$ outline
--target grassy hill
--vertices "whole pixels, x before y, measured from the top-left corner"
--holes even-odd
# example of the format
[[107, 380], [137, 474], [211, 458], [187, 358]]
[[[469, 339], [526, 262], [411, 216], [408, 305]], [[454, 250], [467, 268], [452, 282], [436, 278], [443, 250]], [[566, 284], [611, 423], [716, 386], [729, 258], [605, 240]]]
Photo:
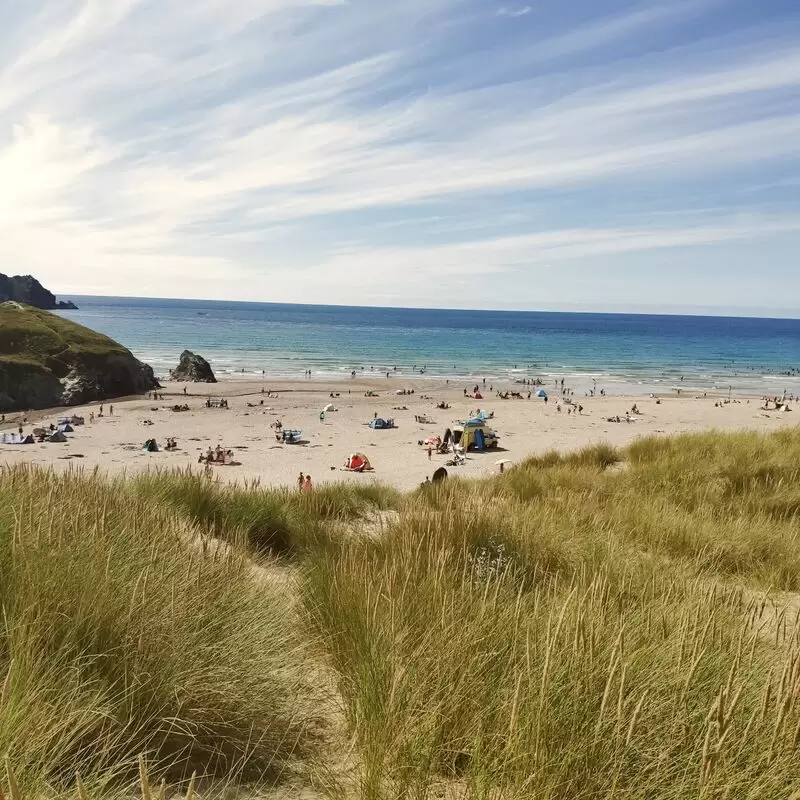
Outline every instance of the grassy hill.
[[146, 391], [155, 385], [151, 370], [135, 359], [128, 350], [108, 337], [49, 312], [11, 302], [0, 304], [0, 410], [43, 407], [73, 402], [72, 395], [63, 396], [65, 387], [61, 381], [70, 377], [85, 384], [75, 395], [75, 402]]
[[129, 351], [108, 337], [52, 313], [14, 303], [1, 303], [0, 308], [0, 357], [4, 360], [15, 360], [42, 365], [48, 362], [53, 363], [60, 362], [65, 370], [74, 360], [85, 357], [101, 357], [107, 354], [127, 355]]
[[185, 790], [193, 771], [206, 776], [201, 796], [246, 783], [241, 796], [267, 796], [278, 785], [281, 797], [546, 798], [550, 800], [796, 798], [800, 752], [800, 430], [774, 434], [714, 434], [641, 440], [623, 452], [598, 446], [570, 455], [548, 454], [486, 481], [451, 481], [404, 496], [374, 485], [331, 487], [309, 495], [225, 486], [186, 474], [158, 474], [109, 483], [94, 475], [61, 477], [26, 469], [0, 470], [0, 682], [0, 748], [23, 797], [129, 797], [140, 772]]

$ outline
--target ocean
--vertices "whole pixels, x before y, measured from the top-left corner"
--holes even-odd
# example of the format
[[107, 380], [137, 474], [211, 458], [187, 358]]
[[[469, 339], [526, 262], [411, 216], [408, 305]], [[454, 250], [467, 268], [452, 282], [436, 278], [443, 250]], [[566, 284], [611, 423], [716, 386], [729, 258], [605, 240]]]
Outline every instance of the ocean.
[[716, 317], [551, 312], [516, 312], [377, 308], [98, 297], [71, 297], [80, 309], [59, 314], [115, 338], [152, 367], [160, 377], [166, 377], [185, 348], [206, 357], [219, 377], [302, 378], [307, 369], [317, 378], [348, 378], [354, 369], [359, 375], [410, 376], [463, 381], [465, 386], [485, 377], [494, 384], [541, 378], [547, 384], [563, 379], [578, 394], [597, 386], [612, 394], [652, 392], [667, 393], [677, 388], [764, 394], [800, 393], [800, 320]]

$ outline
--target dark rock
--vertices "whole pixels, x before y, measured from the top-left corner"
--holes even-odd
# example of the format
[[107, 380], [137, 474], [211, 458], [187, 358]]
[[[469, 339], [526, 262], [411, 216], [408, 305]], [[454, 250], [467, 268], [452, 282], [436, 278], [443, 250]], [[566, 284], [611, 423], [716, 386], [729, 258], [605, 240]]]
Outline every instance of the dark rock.
[[41, 285], [38, 280], [29, 275], [21, 276], [10, 276], [0, 273], [0, 302], [13, 301], [26, 304], [44, 310], [76, 310], [77, 306], [70, 301], [57, 301], [55, 296]]
[[217, 381], [210, 365], [204, 358], [189, 351], [185, 350], [181, 355], [178, 367], [170, 372], [171, 381], [216, 383]]

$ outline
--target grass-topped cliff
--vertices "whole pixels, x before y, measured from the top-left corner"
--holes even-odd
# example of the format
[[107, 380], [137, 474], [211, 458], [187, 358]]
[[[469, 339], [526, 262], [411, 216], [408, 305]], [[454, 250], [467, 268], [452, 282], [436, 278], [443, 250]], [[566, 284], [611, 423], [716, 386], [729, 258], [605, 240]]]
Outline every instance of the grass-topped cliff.
[[96, 476], [55, 475], [22, 469], [0, 471], [0, 749], [22, 797], [130, 797], [139, 780], [139, 760], [153, 785], [162, 778], [184, 791], [193, 772], [206, 776], [201, 796], [220, 796], [227, 783], [248, 784], [239, 797], [264, 796], [277, 784], [283, 797], [396, 798], [544, 798], [560, 800], [763, 798], [790, 800], [800, 776], [800, 430], [767, 436], [711, 434], [639, 441], [624, 452], [597, 446], [569, 456], [547, 455], [485, 482], [452, 481], [404, 496], [380, 487], [332, 487], [309, 495], [225, 486], [184, 474], [162, 474], [109, 483]]
[[0, 303], [0, 410], [4, 411], [65, 405], [143, 392], [156, 386], [151, 369], [134, 358], [126, 348], [103, 335], [49, 312], [13, 302]]

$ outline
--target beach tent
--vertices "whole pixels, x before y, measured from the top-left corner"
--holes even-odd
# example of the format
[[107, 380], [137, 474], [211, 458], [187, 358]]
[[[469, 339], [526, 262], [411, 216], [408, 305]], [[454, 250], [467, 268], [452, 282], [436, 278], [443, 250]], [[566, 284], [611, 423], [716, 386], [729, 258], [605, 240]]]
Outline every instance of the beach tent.
[[453, 443], [458, 445], [465, 451], [472, 449], [480, 451], [487, 450], [498, 446], [498, 436], [491, 428], [481, 421], [480, 425], [470, 424], [475, 422], [471, 420], [463, 424], [463, 430], [456, 428], [453, 434]]
[[432, 480], [433, 483], [437, 483], [442, 481], [448, 477], [448, 472], [444, 467], [440, 467], [433, 473]]
[[334, 412], [338, 410], [339, 409], [335, 408], [333, 404], [329, 404], [324, 407], [323, 412]]
[[281, 440], [287, 444], [298, 444], [302, 439], [302, 431], [297, 429], [283, 429], [281, 436]]
[[378, 417], [368, 423], [368, 426], [373, 429], [390, 429], [395, 427], [394, 420], [388, 418], [388, 420]]
[[544, 389], [540, 389], [536, 391], [535, 396], [539, 398], [546, 398], [547, 394]]
[[21, 436], [16, 433], [4, 433], [0, 435], [0, 444], [19, 445], [34, 444], [36, 439], [30, 434]]
[[68, 421], [67, 423], [61, 424], [58, 425], [58, 430], [63, 433], [74, 432], [74, 429]]
[[355, 453], [348, 457], [345, 463], [345, 468], [348, 470], [358, 472], [371, 471], [372, 469], [370, 462], [367, 456], [361, 453]]
[[57, 430], [48, 437], [47, 440], [50, 443], [64, 443], [68, 441], [66, 436], [61, 430]]

